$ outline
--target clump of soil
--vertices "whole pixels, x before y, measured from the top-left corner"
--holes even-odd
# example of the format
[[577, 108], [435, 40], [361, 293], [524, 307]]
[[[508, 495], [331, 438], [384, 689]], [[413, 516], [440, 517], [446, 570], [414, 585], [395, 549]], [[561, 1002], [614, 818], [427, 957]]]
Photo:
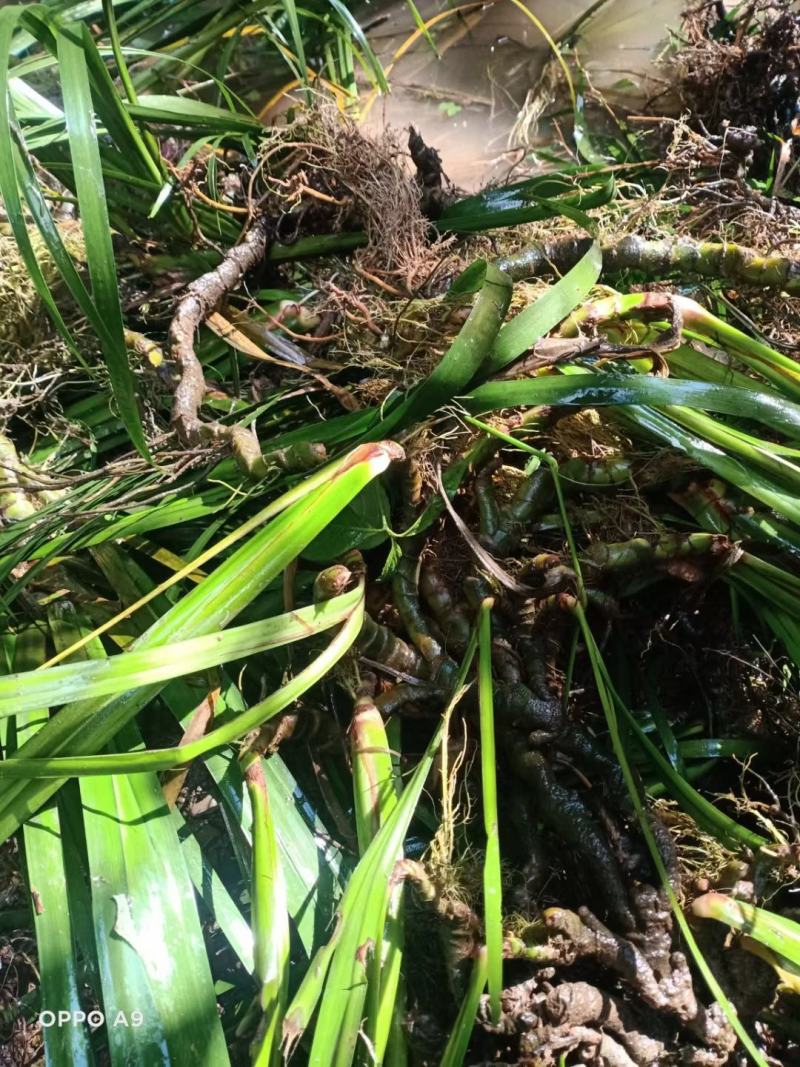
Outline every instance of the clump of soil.
[[794, 6], [772, 0], [761, 0], [744, 6], [745, 10], [734, 19], [720, 18], [720, 4], [710, 4], [705, 2], [690, 7], [684, 18], [683, 32], [686, 42], [675, 58], [681, 101], [693, 122], [712, 135], [743, 128], [757, 133], [759, 144], [754, 157], [757, 172], [764, 171], [775, 148], [775, 138], [785, 142], [787, 154], [796, 160], [800, 134], [800, 13], [786, 9]]
[[767, 0], [747, 5], [747, 10], [738, 20], [727, 23], [719, 18], [719, 5], [704, 3], [690, 7], [685, 16], [683, 28], [687, 43], [677, 56], [683, 100], [694, 117], [702, 121], [714, 133], [724, 125], [760, 127], [769, 132], [784, 135], [796, 116], [800, 69], [800, 14], [787, 10], [788, 5]]
[[264, 187], [259, 204], [261, 211], [276, 216], [276, 237], [290, 243], [302, 235], [364, 229], [368, 245], [355, 256], [365, 270], [377, 270], [385, 278], [413, 292], [441, 256], [445, 241], [431, 241], [429, 220], [423, 210], [423, 201], [436, 195], [440, 187], [437, 153], [427, 148], [413, 129], [410, 135], [411, 156], [397, 131], [388, 127], [375, 137], [364, 132], [352, 119], [325, 102], [297, 111], [279, 136], [269, 141], [256, 168], [257, 183]]

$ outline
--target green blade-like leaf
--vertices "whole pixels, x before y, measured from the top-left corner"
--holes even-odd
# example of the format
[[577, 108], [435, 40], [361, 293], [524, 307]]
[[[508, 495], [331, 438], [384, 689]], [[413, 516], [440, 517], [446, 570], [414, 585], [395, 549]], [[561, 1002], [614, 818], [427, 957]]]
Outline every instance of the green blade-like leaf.
[[469, 1042], [475, 1023], [482, 993], [486, 984], [488, 969], [488, 956], [486, 947], [481, 947], [474, 961], [468, 987], [440, 1063], [440, 1067], [460, 1067], [464, 1062]]
[[440, 58], [438, 50], [428, 27], [417, 7], [414, 0], [406, 0], [408, 6], [410, 10], [415, 24], [418, 30], [425, 40], [431, 50], [437, 58]]
[[[401, 449], [389, 442], [362, 445], [323, 471], [310, 475], [308, 481], [319, 488], [303, 497], [297, 487], [284, 496], [297, 501], [236, 551], [208, 577], [164, 615], [137, 642], [137, 648], [155, 647], [189, 635], [207, 633], [226, 626], [325, 526], [367, 483], [403, 454]], [[161, 688], [158, 684], [118, 696], [68, 704], [18, 754], [24, 758], [67, 751], [78, 755], [99, 751]], [[0, 839], [13, 832], [30, 813], [36, 810], [58, 787], [58, 782], [20, 782], [0, 784]], [[270, 506], [280, 511], [280, 500]]]
[[129, 115], [148, 122], [203, 130], [207, 133], [221, 133], [229, 135], [235, 133], [256, 133], [263, 130], [261, 123], [252, 116], [236, 112], [187, 97], [181, 97], [153, 94], [140, 95], [136, 104], [126, 103], [126, 109]]
[[[362, 856], [372, 839], [396, 805], [400, 787], [383, 718], [373, 699], [371, 687], [368, 683], [356, 699], [350, 729], [354, 808], [359, 849]], [[387, 910], [386, 925], [371, 957], [369, 982], [369, 999], [365, 1029], [378, 1061], [383, 1061], [395, 1018], [395, 1004], [401, 979], [404, 936], [403, 883], [399, 881], [393, 890]], [[398, 1027], [393, 1040], [400, 1044], [402, 1027]]]
[[[265, 761], [265, 772], [279, 845], [289, 913], [301, 942], [310, 959], [327, 936], [341, 892], [339, 877], [340, 856], [335, 846], [327, 841], [328, 833], [317, 817], [310, 826], [303, 813], [311, 812], [312, 806], [279, 754]], [[237, 759], [229, 749], [209, 758], [205, 763], [216, 783], [231, 831], [241, 835], [242, 856], [245, 864], [252, 836], [252, 811]]]
[[479, 653], [478, 676], [481, 757], [481, 783], [486, 843], [483, 878], [484, 900], [484, 920], [486, 943], [490, 1007], [493, 1021], [496, 1026], [500, 1019], [503, 982], [502, 874], [501, 869], [497, 796], [496, 756], [492, 667], [491, 612], [493, 601], [488, 598], [481, 604], [479, 630]]
[[304, 40], [295, 0], [280, 0], [287, 19], [292, 39], [292, 44], [297, 57], [301, 81], [307, 85], [307, 65]]
[[603, 372], [595, 374], [576, 374], [568, 377], [542, 376], [531, 379], [489, 382], [476, 388], [462, 401], [467, 410], [475, 414], [505, 407], [544, 405], [548, 404], [578, 406], [680, 405], [758, 420], [770, 427], [777, 427], [788, 433], [797, 434], [800, 429], [800, 406], [770, 394], [710, 383], [657, 378], [644, 375], [623, 375]]
[[468, 319], [430, 376], [417, 387], [398, 408], [379, 423], [372, 433], [376, 436], [384, 436], [399, 427], [406, 427], [427, 417], [440, 407], [448, 403], [470, 383], [487, 357], [504, 319], [511, 299], [512, 288], [510, 279], [484, 260], [476, 260], [454, 283], [449, 292], [451, 298], [478, 293]]
[[[92, 909], [108, 1042], [114, 1067], [168, 1062], [189, 1067], [198, 1064], [228, 1065], [229, 1060], [218, 1013], [208, 959], [191, 886], [173, 822], [155, 776], [142, 774], [131, 778], [97, 777], [80, 784], [92, 899]], [[75, 629], [86, 625], [66, 603], [51, 623], [57, 646], [71, 645]], [[121, 742], [140, 746], [142, 740], [135, 726], [129, 723]], [[100, 643], [94, 640], [83, 650], [90, 656], [105, 655]]]
[[255, 1039], [251, 1047], [253, 1067], [277, 1067], [281, 1062], [281, 1030], [288, 991], [290, 956], [290, 938], [285, 887], [274, 821], [270, 807], [269, 796], [261, 762], [257, 756], [251, 756], [245, 773], [253, 816], [252, 833], [251, 921], [255, 950], [255, 973], [260, 984], [259, 1005], [262, 1013]]
[[[316, 1067], [334, 1064], [339, 1067], [352, 1062], [361, 1025], [362, 1009], [366, 996], [368, 954], [382, 933], [390, 892], [389, 878], [441, 740], [441, 728], [439, 728], [390, 816], [379, 830], [350, 879], [339, 910], [340, 931], [325, 985], [326, 991], [322, 999], [310, 1055], [310, 1064]], [[286, 1022], [296, 1027], [299, 1022], [289, 1006]]]
[[359, 594], [356, 590], [336, 600], [334, 606], [313, 605], [278, 617], [153, 649], [138, 650], [84, 664], [65, 664], [23, 675], [0, 677], [0, 717], [50, 704], [65, 703], [76, 698], [87, 699], [112, 694], [171, 679], [297, 641], [344, 622], [358, 601]]
[[[64, 1010], [74, 1013], [75, 1022], [69, 1025], [42, 1027], [47, 1063], [53, 1067], [88, 1067], [93, 1061], [86, 1025], [77, 1021], [82, 1008], [79, 995], [81, 977], [77, 961], [69, 897], [65, 891], [67, 879], [59, 809], [52, 803], [41, 811], [23, 827], [24, 850], [28, 881], [34, 904], [33, 915], [41, 980], [41, 1011], [57, 1013]], [[42, 629], [30, 629], [20, 634], [16, 642], [15, 668], [30, 671], [45, 659], [45, 638]], [[38, 731], [48, 718], [47, 711], [31, 711], [27, 714], [18, 714], [15, 724], [17, 745]]]
[[358, 43], [366, 58], [375, 81], [383, 93], [389, 93], [389, 87], [384, 70], [361, 27], [358, 21], [341, 0], [326, 0], [339, 16], [346, 29]]
[[[333, 845], [325, 845], [326, 830], [318, 820], [309, 824], [302, 815], [312, 807], [280, 756], [274, 753], [264, 764], [284, 876], [289, 912], [308, 957], [327, 930], [340, 892], [338, 877], [339, 857]], [[220, 854], [216, 843], [209, 850], [206, 837], [191, 824], [185, 824], [177, 808], [172, 813], [197, 896], [219, 927], [249, 975], [253, 970], [253, 934], [208, 859]], [[205, 766], [215, 782], [228, 835], [228, 853], [237, 859], [242, 873], [249, 869], [252, 816], [249, 799], [235, 750], [227, 749], [206, 759]], [[154, 582], [127, 553], [115, 546], [106, 546], [94, 554], [107, 580], [126, 604], [134, 603], [153, 588]], [[160, 698], [184, 729], [190, 726], [197, 704], [207, 699], [206, 686], [198, 687], [182, 681], [170, 684], [163, 690]], [[137, 636], [171, 606], [164, 594], [151, 602], [130, 621]], [[247, 705], [235, 684], [223, 681], [220, 698], [227, 712], [243, 712]]]
[[352, 645], [359, 633], [363, 622], [363, 583], [360, 583], [358, 599], [338, 633], [324, 650], [303, 670], [294, 675], [282, 686], [242, 714], [205, 734], [200, 738], [182, 745], [144, 751], [72, 756], [60, 756], [29, 759], [24, 754], [0, 762], [0, 777], [21, 779], [83, 777], [107, 774], [138, 774], [145, 771], [161, 771], [185, 766], [205, 754], [239, 739], [278, 714], [306, 692], [311, 686], [320, 682]]
[[594, 241], [579, 262], [562, 278], [553, 285], [541, 296], [522, 310], [501, 328], [495, 340], [491, 353], [482, 370], [488, 377], [506, 366], [529, 349], [567, 316], [586, 296], [598, 280], [602, 267], [602, 254], [598, 243]]
[[615, 188], [613, 177], [592, 176], [577, 183], [565, 176], [547, 177], [530, 179], [519, 183], [486, 190], [474, 196], [457, 201], [446, 209], [436, 221], [436, 228], [442, 232], [471, 233], [553, 217], [561, 212], [576, 208], [582, 211], [608, 203], [614, 196]]
[[72, 351], [78, 356], [78, 352], [43, 274], [32, 245], [20, 197], [19, 186], [25, 179], [17, 165], [18, 154], [14, 141], [14, 117], [10, 105], [8, 66], [12, 39], [15, 28], [25, 10], [20, 6], [12, 6], [0, 11], [0, 196], [27, 271], [45, 308]]
[[252, 973], [254, 964], [252, 932], [248, 924], [210, 860], [208, 853], [217, 851], [217, 843], [210, 847], [207, 841], [198, 839], [203, 835], [195, 833], [195, 828], [187, 824], [178, 810], [174, 809], [171, 813], [176, 835], [180, 843], [187, 871], [202, 907], [210, 918], [219, 928], [248, 974]]
[[396, 806], [376, 834], [351, 877], [340, 906], [338, 923], [328, 946], [318, 954], [287, 1012], [284, 1030], [288, 1049], [293, 1046], [307, 1027], [324, 985], [310, 1056], [311, 1067], [350, 1067], [358, 1043], [367, 991], [369, 952], [382, 937], [392, 889], [391, 875], [427, 776], [440, 746], [445, 722], [463, 694], [464, 681], [473, 659], [478, 638], [475, 632], [467, 649], [444, 719], [435, 732]]
[[63, 32], [58, 36], [58, 55], [64, 105], [74, 176], [87, 252], [87, 259], [97, 313], [105, 325], [101, 341], [111, 384], [121, 417], [133, 443], [144, 456], [149, 455], [137, 401], [134, 379], [128, 360], [115, 260], [105, 195], [105, 185], [93, 117], [93, 107], [84, 47], [71, 33]]

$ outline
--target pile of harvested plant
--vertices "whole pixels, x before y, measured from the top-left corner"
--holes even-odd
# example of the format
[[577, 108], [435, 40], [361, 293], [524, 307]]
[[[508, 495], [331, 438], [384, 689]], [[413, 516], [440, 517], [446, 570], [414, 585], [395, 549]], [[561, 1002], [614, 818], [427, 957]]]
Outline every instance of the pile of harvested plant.
[[[800, 1062], [800, 690], [800, 13], [789, 3], [694, 4], [662, 65], [682, 104], [678, 114], [616, 112], [583, 78], [575, 41], [552, 42], [567, 92], [552, 104], [554, 141], [536, 175], [466, 196], [450, 184], [437, 151], [417, 129], [368, 137], [358, 123], [358, 63], [378, 92], [387, 78], [359, 24], [344, 5], [219, 5], [201, 16], [184, 5], [107, 3], [91, 24], [49, 5], [0, 10], [0, 191], [5, 219], [0, 237], [0, 589], [3, 606], [0, 690], [0, 1065], [317, 1065], [787, 1065]], [[262, 48], [291, 63], [301, 95], [266, 128], [212, 70], [239, 69], [251, 80]], [[415, 12], [422, 42], [442, 22]]]

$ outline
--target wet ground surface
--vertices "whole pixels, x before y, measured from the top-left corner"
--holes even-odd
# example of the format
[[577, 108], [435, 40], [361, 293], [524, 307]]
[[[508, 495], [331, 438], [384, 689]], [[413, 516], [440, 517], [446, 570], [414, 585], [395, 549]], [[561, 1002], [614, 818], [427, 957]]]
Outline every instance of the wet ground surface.
[[[524, 147], [550, 142], [554, 131], [545, 127], [521, 129], [518, 120], [552, 53], [535, 23], [511, 0], [491, 4], [463, 4], [430, 28], [439, 56], [422, 36], [390, 68], [391, 94], [376, 100], [367, 119], [371, 126], [416, 124], [427, 141], [440, 150], [449, 176], [456, 184], [471, 190], [491, 178], [503, 178], [525, 157]], [[683, 0], [607, 0], [598, 4], [580, 0], [531, 0], [529, 8], [555, 40], [563, 39], [576, 24], [577, 51], [590, 83], [626, 108], [637, 111], [648, 100], [668, 92], [669, 84], [657, 60], [669, 45], [670, 29], [678, 29]], [[406, 0], [396, 0], [389, 4], [375, 4], [372, 17], [363, 16], [372, 43], [385, 66], [389, 66], [416, 26]], [[454, 7], [441, 0], [417, 4], [425, 21]]]

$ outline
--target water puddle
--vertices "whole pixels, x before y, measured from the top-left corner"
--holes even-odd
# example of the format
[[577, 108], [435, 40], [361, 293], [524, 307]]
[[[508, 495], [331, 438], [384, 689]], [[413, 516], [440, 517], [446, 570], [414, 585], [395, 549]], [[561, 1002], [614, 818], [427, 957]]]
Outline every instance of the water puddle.
[[[391, 95], [377, 99], [366, 122], [372, 127], [417, 125], [428, 142], [440, 149], [449, 177], [463, 188], [472, 189], [493, 177], [503, 177], [524, 155], [524, 145], [551, 138], [553, 131], [520, 130], [517, 121], [551, 54], [541, 32], [513, 0], [455, 5], [436, 0], [416, 4], [424, 20], [447, 13], [430, 31], [439, 53], [437, 57], [422, 35], [399, 59], [395, 58], [416, 27], [406, 0], [393, 0], [361, 14], [372, 43], [385, 66], [391, 65]], [[578, 29], [578, 51], [590, 82], [616, 102], [636, 111], [648, 99], [665, 95], [670, 88], [656, 60], [668, 42], [669, 29], [678, 27], [684, 0], [600, 0], [528, 0], [530, 9], [554, 38], [559, 39], [592, 10], [596, 12]]]

